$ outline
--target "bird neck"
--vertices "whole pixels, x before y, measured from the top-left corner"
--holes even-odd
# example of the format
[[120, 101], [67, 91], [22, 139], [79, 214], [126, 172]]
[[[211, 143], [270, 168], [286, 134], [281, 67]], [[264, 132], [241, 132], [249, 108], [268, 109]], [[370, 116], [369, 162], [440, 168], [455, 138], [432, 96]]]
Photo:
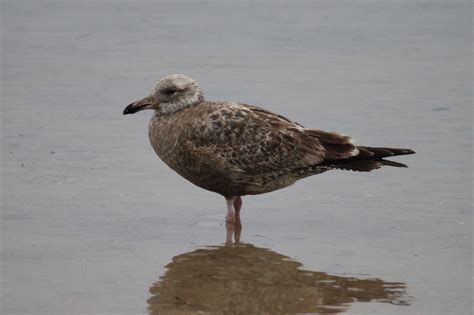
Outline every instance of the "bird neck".
[[167, 115], [175, 113], [181, 111], [181, 110], [186, 108], [195, 106], [199, 104], [204, 101], [204, 96], [201, 94], [196, 94], [191, 97], [186, 98], [181, 101], [177, 102], [167, 103], [161, 103], [159, 109], [157, 112], [158, 115]]

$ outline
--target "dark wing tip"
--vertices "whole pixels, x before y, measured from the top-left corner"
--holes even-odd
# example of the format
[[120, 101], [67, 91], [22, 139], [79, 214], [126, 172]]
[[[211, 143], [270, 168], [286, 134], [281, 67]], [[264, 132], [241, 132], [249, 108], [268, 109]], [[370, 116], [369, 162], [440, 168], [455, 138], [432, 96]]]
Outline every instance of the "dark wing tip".
[[393, 155], [404, 155], [415, 154], [416, 152], [414, 150], [410, 149], [404, 149], [406, 148], [401, 149], [395, 148], [397, 149], [389, 149], [387, 150], [392, 150]]
[[382, 159], [380, 160], [383, 164], [384, 165], [396, 167], [408, 168], [409, 167], [405, 164], [401, 163], [388, 160]]

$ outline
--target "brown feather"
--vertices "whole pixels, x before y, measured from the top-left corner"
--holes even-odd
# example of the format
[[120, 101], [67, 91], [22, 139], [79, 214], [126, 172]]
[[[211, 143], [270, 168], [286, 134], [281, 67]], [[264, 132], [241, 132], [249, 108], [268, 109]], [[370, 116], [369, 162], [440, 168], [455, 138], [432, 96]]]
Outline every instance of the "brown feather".
[[309, 135], [319, 140], [322, 144], [326, 151], [325, 159], [345, 159], [357, 155], [358, 153], [356, 146], [352, 144], [352, 138], [344, 135], [339, 134], [335, 132], [326, 132], [321, 130], [313, 129], [307, 129], [306, 132]]
[[[325, 149], [315, 137], [309, 136], [301, 126], [281, 116], [272, 114], [257, 107], [228, 102], [203, 102], [196, 106], [182, 109], [171, 117], [155, 116], [150, 125], [150, 139], [155, 150], [160, 157], [181, 175], [197, 185], [224, 195], [238, 195], [262, 193], [287, 186], [293, 183], [297, 178], [292, 176], [292, 170], [306, 168], [321, 162], [325, 156]], [[225, 181], [233, 185], [224, 185]]]

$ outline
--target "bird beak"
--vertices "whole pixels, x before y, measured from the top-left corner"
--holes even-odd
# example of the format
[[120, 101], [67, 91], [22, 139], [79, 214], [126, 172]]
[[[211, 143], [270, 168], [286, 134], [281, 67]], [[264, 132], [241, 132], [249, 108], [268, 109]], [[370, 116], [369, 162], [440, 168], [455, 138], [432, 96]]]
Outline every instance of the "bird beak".
[[155, 99], [154, 95], [150, 95], [138, 101], [134, 102], [130, 104], [124, 109], [123, 113], [124, 115], [131, 114], [147, 109], [153, 109], [156, 102]]

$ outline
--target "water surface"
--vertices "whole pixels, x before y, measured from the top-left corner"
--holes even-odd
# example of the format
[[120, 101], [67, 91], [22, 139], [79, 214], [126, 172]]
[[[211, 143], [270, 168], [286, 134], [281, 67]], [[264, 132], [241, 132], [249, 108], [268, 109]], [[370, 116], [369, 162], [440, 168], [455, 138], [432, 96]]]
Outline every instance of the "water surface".
[[[294, 294], [295, 312], [323, 312], [328, 305], [345, 314], [469, 314], [472, 309], [472, 4], [468, 1], [299, 1], [289, 4], [276, 1], [253, 2], [135, 1], [2, 1], [2, 129], [1, 142], [2, 314], [147, 314], [170, 302], [156, 296], [159, 284], [166, 287], [173, 271], [197, 267], [194, 262], [216, 254], [215, 265], [208, 265], [215, 276], [225, 254], [243, 256], [248, 268], [235, 267], [237, 275], [253, 270], [264, 275], [274, 263], [278, 272], [255, 281], [272, 292], [292, 297], [275, 286], [280, 275]], [[309, 127], [338, 131], [353, 136], [359, 144], [415, 148], [418, 154], [393, 159], [409, 165], [409, 169], [387, 168], [369, 173], [329, 172], [303, 180], [286, 189], [269, 194], [244, 198], [242, 244], [224, 246], [224, 198], [190, 185], [157, 159], [147, 140], [147, 125], [151, 112], [124, 117], [121, 113], [126, 104], [146, 95], [159, 78], [170, 73], [184, 73], [198, 80], [208, 99], [226, 99], [258, 105], [280, 113]], [[399, 285], [406, 303], [388, 303], [393, 300], [383, 289], [387, 283]], [[351, 281], [376, 288], [375, 293], [364, 299], [357, 296], [358, 286], [343, 286]], [[213, 289], [226, 293], [220, 287], [234, 284], [240, 293], [242, 282], [228, 281], [224, 272]], [[185, 310], [194, 310], [195, 300], [177, 295]], [[340, 288], [320, 284], [321, 279], [343, 284]], [[189, 274], [199, 280], [200, 269], [190, 269]], [[245, 306], [258, 306], [250, 298]]]
[[[394, 282], [385, 282], [380, 279], [361, 279], [353, 277], [333, 275], [322, 272], [303, 270], [302, 264], [288, 257], [265, 248], [257, 247], [251, 244], [240, 242], [242, 225], [226, 224], [227, 235], [225, 245], [206, 247], [173, 257], [172, 262], [165, 266], [168, 271], [149, 289], [152, 296], [148, 301], [150, 314], [195, 314], [199, 312], [210, 312], [244, 314], [267, 314], [310, 313], [333, 314], [344, 312], [352, 303], [374, 301], [399, 305], [409, 305], [405, 284]], [[235, 233], [234, 242], [231, 236]]]

